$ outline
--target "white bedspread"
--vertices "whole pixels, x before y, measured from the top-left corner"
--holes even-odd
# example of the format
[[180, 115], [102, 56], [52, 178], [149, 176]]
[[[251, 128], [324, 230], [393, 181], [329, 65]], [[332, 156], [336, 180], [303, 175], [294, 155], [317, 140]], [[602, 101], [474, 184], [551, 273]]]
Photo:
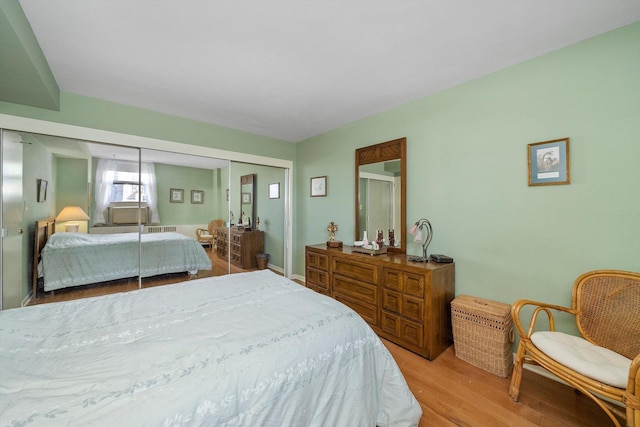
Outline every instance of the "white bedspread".
[[421, 410], [389, 352], [365, 322], [352, 310], [332, 299], [322, 296], [268, 270], [195, 280], [178, 284], [101, 297], [0, 311], [0, 425], [141, 426], [397, 426], [417, 425]]
[[138, 276], [139, 268], [141, 277], [148, 277], [167, 273], [192, 272], [211, 269], [211, 261], [200, 244], [196, 240], [175, 232], [165, 232], [148, 234], [128, 233], [104, 234], [69, 233], [56, 233], [50, 236], [42, 252], [42, 261], [45, 291], [50, 291], [75, 286]]

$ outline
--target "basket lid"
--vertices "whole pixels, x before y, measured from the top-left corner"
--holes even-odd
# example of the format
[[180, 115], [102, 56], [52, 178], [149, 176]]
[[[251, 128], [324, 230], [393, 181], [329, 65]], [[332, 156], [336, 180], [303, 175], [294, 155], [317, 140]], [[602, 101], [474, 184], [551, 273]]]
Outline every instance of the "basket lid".
[[476, 313], [480, 312], [484, 314], [504, 318], [510, 315], [511, 309], [511, 305], [504, 303], [489, 300], [478, 297], [467, 295], [460, 295], [454, 299], [451, 303], [452, 310], [459, 310], [472, 312]]

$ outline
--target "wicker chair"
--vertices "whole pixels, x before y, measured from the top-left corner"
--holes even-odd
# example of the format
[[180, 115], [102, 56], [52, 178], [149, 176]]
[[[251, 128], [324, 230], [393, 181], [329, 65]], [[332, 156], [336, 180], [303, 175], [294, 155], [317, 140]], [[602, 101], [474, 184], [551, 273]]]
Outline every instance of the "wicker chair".
[[[522, 375], [523, 363], [538, 364], [594, 400], [607, 414], [616, 426], [621, 426], [616, 416], [625, 419], [628, 427], [640, 427], [640, 273], [610, 270], [599, 270], [582, 274], [573, 285], [571, 308], [525, 300], [517, 300], [512, 307], [512, 314], [520, 339], [509, 393], [514, 400], [518, 400]], [[555, 331], [553, 312], [564, 312], [574, 316], [581, 338]], [[526, 332], [521, 319], [521, 310], [526, 306], [533, 306], [533, 311], [529, 326]], [[543, 312], [548, 318], [549, 331], [533, 331], [539, 316]], [[623, 403], [617, 406], [606, 399]]]
[[210, 221], [207, 229], [201, 228], [196, 229], [196, 233], [197, 241], [202, 244], [208, 246], [213, 249], [215, 245], [215, 240], [217, 229], [223, 227], [225, 223], [223, 219], [215, 219]]

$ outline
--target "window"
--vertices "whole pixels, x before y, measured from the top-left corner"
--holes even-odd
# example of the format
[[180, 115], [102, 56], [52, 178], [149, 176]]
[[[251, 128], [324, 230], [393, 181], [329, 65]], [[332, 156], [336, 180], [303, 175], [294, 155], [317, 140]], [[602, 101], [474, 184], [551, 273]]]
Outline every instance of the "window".
[[[117, 163], [117, 168], [114, 174], [114, 178], [110, 194], [109, 202], [147, 202], [147, 186], [140, 183], [140, 175], [137, 170], [133, 172], [128, 170], [129, 164]], [[137, 168], [137, 165], [133, 165]]]
[[94, 224], [106, 224], [105, 210], [111, 204], [144, 202], [151, 209], [151, 223], [160, 223], [157, 207], [155, 168], [153, 163], [141, 163], [139, 169], [137, 162], [106, 159], [99, 159], [96, 174]]

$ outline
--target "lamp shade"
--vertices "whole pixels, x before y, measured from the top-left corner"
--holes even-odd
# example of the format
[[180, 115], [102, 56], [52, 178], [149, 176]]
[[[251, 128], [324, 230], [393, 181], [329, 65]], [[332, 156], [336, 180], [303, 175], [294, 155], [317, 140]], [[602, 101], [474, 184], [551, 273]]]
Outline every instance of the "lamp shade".
[[75, 206], [66, 206], [55, 219], [58, 222], [74, 221], [85, 220], [85, 221], [90, 219], [88, 215], [79, 207]]

